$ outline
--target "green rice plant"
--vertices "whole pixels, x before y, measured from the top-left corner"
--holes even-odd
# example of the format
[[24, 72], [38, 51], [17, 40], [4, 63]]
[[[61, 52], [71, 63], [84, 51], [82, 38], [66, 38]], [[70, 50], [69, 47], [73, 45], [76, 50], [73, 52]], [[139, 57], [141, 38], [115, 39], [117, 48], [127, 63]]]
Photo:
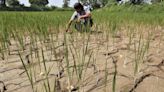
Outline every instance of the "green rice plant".
[[[43, 48], [42, 49], [42, 56], [44, 68], [45, 71], [47, 86], [44, 82], [44, 86], [46, 90], [46, 92], [51, 92], [51, 89], [49, 79], [48, 77], [49, 73], [47, 69], [46, 63], [45, 60]], [[48, 88], [47, 89], [47, 87], [48, 87]]]
[[[84, 66], [86, 57], [88, 50], [89, 41], [90, 37], [90, 32], [88, 35], [87, 33], [87, 38], [86, 43], [83, 43], [84, 48], [83, 46], [82, 58], [81, 63], [80, 63], [82, 67], [79, 68], [79, 75], [80, 79], [82, 79], [83, 71], [84, 67], [82, 66]], [[85, 37], [85, 34], [82, 36]], [[81, 38], [84, 39], [86, 38]]]
[[69, 61], [70, 63], [68, 53], [68, 49], [67, 36], [68, 35], [64, 34], [64, 44], [65, 56], [64, 54], [65, 57], [66, 69], [68, 77], [68, 81], [67, 79], [68, 83], [68, 92], [71, 92], [71, 87], [70, 89], [71, 85], [71, 74], [70, 69], [70, 65]]
[[24, 41], [22, 40], [24, 40], [22, 35], [21, 34], [16, 36], [18, 41], [20, 44], [22, 50], [25, 50], [24, 43]]
[[[81, 37], [82, 41], [82, 48], [80, 48], [80, 49], [75, 46], [77, 46], [76, 41], [79, 38], [74, 37], [74, 35], [71, 35], [69, 39], [70, 44], [69, 46], [69, 50], [71, 54], [71, 56], [73, 60], [73, 67], [72, 65], [73, 70], [71, 76], [73, 76], [74, 72], [75, 72], [78, 82], [77, 84], [79, 84], [76, 86], [81, 87], [79, 86], [83, 85], [83, 83], [86, 77], [86, 74], [88, 66], [90, 65], [93, 53], [93, 51], [89, 52], [88, 51], [89, 42], [91, 33], [89, 32], [85, 32], [87, 33], [83, 33], [81, 34], [82, 38]], [[81, 90], [84, 90], [82, 87]], [[89, 58], [86, 58], [87, 57]]]
[[142, 51], [141, 52], [143, 45], [141, 41], [142, 41], [142, 34], [140, 34], [139, 37], [138, 45], [137, 43], [134, 43], [134, 47], [135, 57], [134, 63], [135, 61], [134, 74], [135, 75], [139, 70], [139, 66], [140, 58]]
[[134, 34], [135, 34], [134, 30], [130, 30], [132, 29], [128, 30], [128, 33], [127, 31], [128, 34], [127, 33], [129, 40], [128, 47], [129, 51], [130, 49], [130, 47], [132, 43], [132, 42], [134, 39]]
[[24, 62], [20, 52], [18, 50], [18, 54], [19, 56], [21, 61], [26, 73], [31, 85], [33, 92], [35, 92], [34, 88], [34, 84], [32, 76], [32, 71], [30, 71], [30, 74], [27, 67], [25, 64], [25, 62]]
[[158, 47], [157, 53], [159, 53], [161, 49], [162, 41], [162, 40], [164, 37], [164, 32], [161, 32], [160, 35], [158, 46]]
[[[73, 49], [70, 47], [71, 48], [69, 48], [73, 58], [73, 62], [74, 66], [73, 64], [75, 72], [79, 82], [80, 79], [78, 73], [78, 67], [77, 63], [78, 63], [76, 59], [77, 53], [75, 48], [74, 47], [73, 43], [72, 42]], [[75, 54], [73, 52], [73, 50], [74, 48], [76, 55], [75, 57]]]
[[108, 71], [107, 67], [108, 63], [107, 64], [108, 59], [107, 57], [105, 64], [105, 81], [104, 79], [105, 83], [105, 92], [107, 92], [106, 87], [107, 87], [108, 75]]
[[144, 45], [141, 55], [141, 59], [143, 62], [144, 57], [149, 51], [150, 46], [153, 33], [149, 31], [147, 33], [148, 37], [147, 35], [146, 40], [144, 43]]
[[10, 45], [9, 36], [8, 30], [5, 29], [7, 28], [3, 29], [3, 25], [2, 27], [2, 30], [0, 30], [0, 34], [1, 38], [0, 36], [1, 46], [1, 51], [2, 59], [4, 60], [7, 54], [7, 52], [10, 53], [9, 46]]
[[120, 26], [117, 26], [116, 22], [112, 22], [110, 28], [110, 32], [113, 42], [112, 40], [113, 46], [114, 49], [115, 40], [115, 37], [117, 33], [117, 28]]
[[112, 92], [116, 92], [116, 83], [117, 71], [117, 60], [115, 60], [115, 58], [111, 56], [113, 64], [114, 64], [114, 73], [112, 83]]
[[153, 34], [148, 31], [146, 39], [143, 38], [143, 34], [142, 31], [139, 35], [138, 43], [134, 43], [134, 48], [135, 56], [135, 60], [134, 58], [135, 63], [134, 74], [136, 74], [139, 70], [139, 65], [143, 63], [144, 58], [146, 54], [147, 52], [148, 54], [151, 39], [152, 35]]

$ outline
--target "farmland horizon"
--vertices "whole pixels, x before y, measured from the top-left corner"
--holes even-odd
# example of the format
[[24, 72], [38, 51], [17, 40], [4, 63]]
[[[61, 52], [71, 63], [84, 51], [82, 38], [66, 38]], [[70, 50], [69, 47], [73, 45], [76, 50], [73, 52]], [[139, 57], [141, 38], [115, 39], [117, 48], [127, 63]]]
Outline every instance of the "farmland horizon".
[[[63, 3], [63, 0], [48, 0], [49, 2], [48, 6], [53, 6], [62, 7]], [[19, 0], [20, 3], [25, 5], [26, 6], [30, 6], [29, 0]], [[78, 0], [70, 0], [69, 6], [72, 7], [74, 3], [78, 2], [76, 1]]]

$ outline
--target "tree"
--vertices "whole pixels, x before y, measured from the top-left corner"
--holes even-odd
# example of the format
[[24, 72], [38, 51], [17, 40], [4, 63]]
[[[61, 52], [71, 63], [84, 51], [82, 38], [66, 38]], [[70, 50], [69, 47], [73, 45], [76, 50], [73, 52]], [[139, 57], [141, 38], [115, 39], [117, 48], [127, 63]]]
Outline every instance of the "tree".
[[20, 6], [20, 4], [18, 0], [8, 0], [7, 2], [9, 6], [13, 7], [16, 6]]
[[48, 0], [29, 0], [29, 2], [33, 5], [44, 6], [48, 4], [49, 3]]
[[6, 0], [0, 0], [1, 1], [1, 5], [0, 6], [2, 7], [6, 7]]
[[81, 1], [83, 3], [87, 2], [89, 0], [78, 0]]
[[20, 4], [18, 0], [0, 0], [1, 4], [0, 6], [2, 7], [13, 6], [19, 6]]
[[140, 0], [130, 0], [132, 4], [139, 4], [143, 1]]
[[102, 0], [102, 5], [104, 6], [108, 4], [109, 0]]
[[63, 3], [63, 8], [67, 8], [69, 4], [69, 1], [71, 0], [63, 0], [64, 5]]
[[87, 3], [86, 2], [90, 3], [93, 7], [98, 8], [99, 8], [106, 5], [106, 3], [107, 5], [109, 0], [79, 0], [83, 3]]
[[103, 0], [81, 0], [82, 4], [83, 3], [87, 2], [91, 4], [93, 8], [101, 8], [99, 7], [103, 6]]

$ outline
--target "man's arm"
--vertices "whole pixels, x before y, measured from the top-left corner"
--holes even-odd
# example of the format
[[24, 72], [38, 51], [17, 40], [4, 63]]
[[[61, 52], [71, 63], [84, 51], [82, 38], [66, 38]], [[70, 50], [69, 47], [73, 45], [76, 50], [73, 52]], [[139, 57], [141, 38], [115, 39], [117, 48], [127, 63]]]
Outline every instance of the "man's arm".
[[86, 14], [79, 17], [81, 19], [88, 18], [86, 17], [91, 17], [91, 13], [89, 12], [86, 13]]
[[71, 18], [68, 23], [66, 28], [66, 32], [68, 32], [71, 25], [77, 14], [77, 12], [74, 12], [72, 16], [71, 17]]
[[71, 21], [70, 19], [67, 25], [66, 32], [68, 32], [70, 27], [72, 23], [72, 19]]

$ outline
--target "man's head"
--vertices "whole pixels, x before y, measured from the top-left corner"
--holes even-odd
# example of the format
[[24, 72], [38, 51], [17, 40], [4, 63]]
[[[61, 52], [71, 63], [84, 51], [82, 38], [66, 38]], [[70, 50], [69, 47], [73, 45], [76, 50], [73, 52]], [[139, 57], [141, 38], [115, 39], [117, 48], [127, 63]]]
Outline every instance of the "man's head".
[[74, 9], [78, 12], [85, 10], [84, 9], [82, 4], [80, 3], [75, 3], [74, 5]]

